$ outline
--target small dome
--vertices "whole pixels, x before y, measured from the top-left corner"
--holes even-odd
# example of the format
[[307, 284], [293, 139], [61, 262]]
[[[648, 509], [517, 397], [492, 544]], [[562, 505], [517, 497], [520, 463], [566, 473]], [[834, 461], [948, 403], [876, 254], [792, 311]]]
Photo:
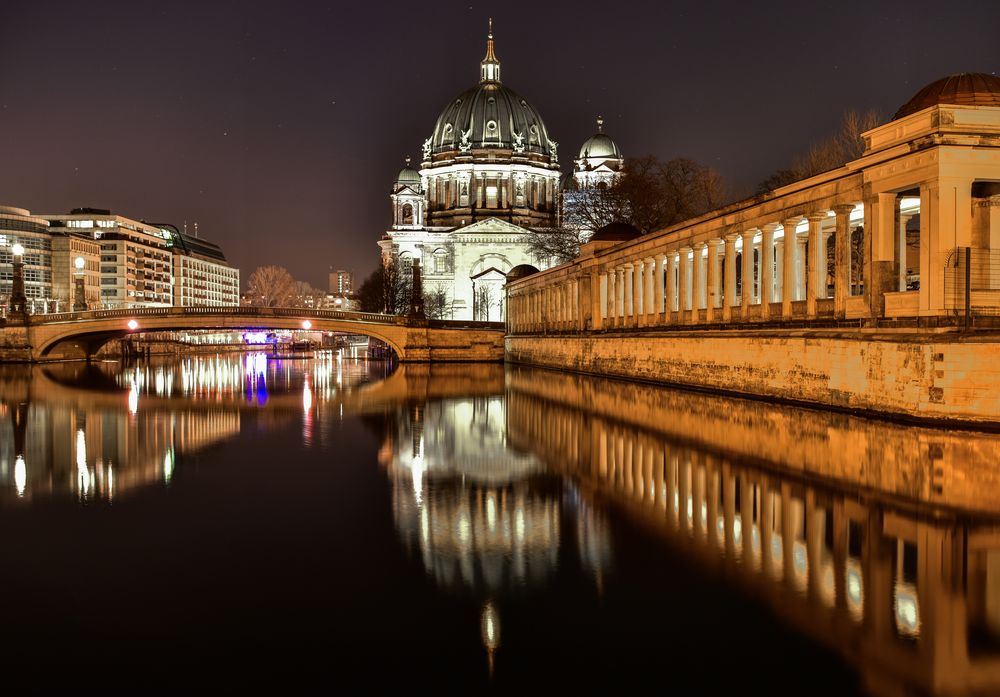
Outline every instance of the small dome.
[[405, 159], [405, 164], [404, 168], [400, 170], [396, 178], [396, 185], [419, 185], [421, 181], [420, 173], [410, 167], [410, 158], [408, 155]]
[[529, 264], [524, 264], [513, 267], [506, 275], [506, 279], [508, 282], [517, 280], [539, 272], [539, 269]]
[[581, 147], [579, 154], [579, 158], [596, 158], [621, 159], [622, 155], [615, 141], [603, 132], [603, 118], [598, 116], [597, 120], [598, 132], [588, 139]]
[[893, 120], [907, 116], [934, 105], [945, 104], [964, 106], [981, 106], [1000, 107], [1000, 76], [983, 73], [961, 73], [942, 78], [929, 84], [919, 91], [894, 114]]
[[601, 228], [590, 238], [590, 242], [598, 241], [609, 242], [616, 242], [632, 240], [642, 235], [641, 231], [629, 224], [620, 222], [613, 222]]

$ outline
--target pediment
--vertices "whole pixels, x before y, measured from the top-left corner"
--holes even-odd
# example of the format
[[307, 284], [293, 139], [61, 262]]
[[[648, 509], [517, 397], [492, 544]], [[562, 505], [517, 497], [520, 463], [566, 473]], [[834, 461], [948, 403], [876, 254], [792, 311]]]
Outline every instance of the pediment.
[[453, 230], [453, 234], [528, 234], [530, 230], [495, 217], [491, 217]]

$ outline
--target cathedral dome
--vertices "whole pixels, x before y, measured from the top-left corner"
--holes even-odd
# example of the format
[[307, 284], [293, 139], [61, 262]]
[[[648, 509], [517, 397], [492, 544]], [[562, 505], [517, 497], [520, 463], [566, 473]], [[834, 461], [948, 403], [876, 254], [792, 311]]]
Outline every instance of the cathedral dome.
[[481, 64], [481, 78], [479, 84], [460, 93], [445, 106], [437, 120], [432, 135], [424, 144], [424, 161], [433, 161], [441, 154], [468, 153], [475, 155], [476, 150], [508, 150], [515, 154], [523, 154], [529, 159], [555, 165], [557, 158], [557, 144], [552, 140], [539, 113], [525, 98], [500, 82], [500, 63], [494, 52], [492, 33], [490, 28], [486, 55]]
[[405, 164], [404, 168], [400, 170], [396, 178], [395, 183], [398, 185], [407, 185], [411, 186], [420, 184], [421, 180], [419, 172], [418, 172], [410, 167], [410, 158], [408, 155], [405, 159]]
[[598, 132], [592, 136], [580, 147], [579, 158], [598, 158], [621, 159], [622, 155], [615, 141], [603, 132], [603, 117], [598, 117], [597, 122], [598, 128]]
[[983, 73], [961, 73], [944, 77], [929, 84], [919, 91], [893, 115], [893, 120], [901, 118], [935, 105], [942, 104], [965, 106], [981, 106], [1000, 107], [1000, 76]]
[[615, 222], [606, 225], [601, 228], [591, 237], [589, 241], [594, 242], [614, 242], [627, 241], [642, 236], [641, 231], [628, 223], [620, 222]]

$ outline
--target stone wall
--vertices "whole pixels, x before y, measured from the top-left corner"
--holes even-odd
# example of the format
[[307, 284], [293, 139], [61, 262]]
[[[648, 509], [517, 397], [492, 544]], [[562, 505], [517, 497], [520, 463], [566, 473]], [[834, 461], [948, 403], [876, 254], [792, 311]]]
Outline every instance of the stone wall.
[[964, 341], [960, 335], [799, 331], [789, 330], [749, 332], [704, 331], [655, 334], [507, 336], [506, 359], [513, 362], [773, 398], [799, 403], [929, 419], [1000, 423], [1000, 335], [979, 335]]
[[31, 361], [31, 352], [25, 327], [0, 324], [0, 362], [26, 362]]

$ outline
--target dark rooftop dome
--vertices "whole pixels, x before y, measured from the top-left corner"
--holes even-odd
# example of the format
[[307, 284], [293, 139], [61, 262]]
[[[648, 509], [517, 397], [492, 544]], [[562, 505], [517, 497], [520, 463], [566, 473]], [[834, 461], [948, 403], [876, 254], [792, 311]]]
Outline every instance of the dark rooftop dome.
[[506, 279], [508, 282], [520, 279], [539, 272], [539, 269], [529, 264], [524, 264], [513, 267], [506, 275]]
[[961, 73], [944, 77], [929, 84], [916, 93], [907, 103], [900, 107], [894, 116], [893, 120], [907, 116], [934, 105], [945, 104], [964, 106], [983, 106], [1000, 107], [1000, 76], [983, 73]]
[[642, 232], [630, 224], [619, 222], [613, 222], [601, 228], [590, 238], [589, 242], [598, 241], [603, 241], [614, 242], [631, 240], [641, 236]]

